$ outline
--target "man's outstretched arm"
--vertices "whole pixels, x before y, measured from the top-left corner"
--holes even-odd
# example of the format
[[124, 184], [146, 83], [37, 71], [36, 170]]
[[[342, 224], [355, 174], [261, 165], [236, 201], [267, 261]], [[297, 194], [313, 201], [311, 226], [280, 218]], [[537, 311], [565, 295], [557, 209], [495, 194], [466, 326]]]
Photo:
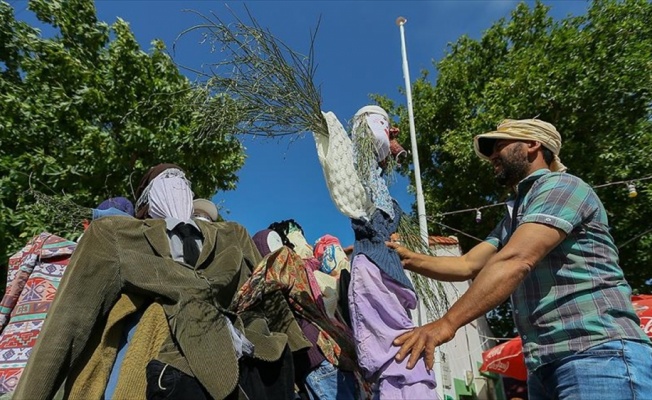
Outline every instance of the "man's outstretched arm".
[[451, 340], [459, 328], [485, 314], [505, 301], [541, 259], [553, 249], [565, 238], [566, 234], [557, 228], [537, 223], [525, 223], [517, 229], [505, 247], [490, 258], [486, 266], [482, 268], [469, 288], [441, 319], [417, 328], [396, 338], [394, 344], [401, 347], [396, 356], [397, 361], [402, 361], [409, 353], [408, 369], [412, 369], [424, 351], [427, 369], [432, 369], [434, 362], [434, 351], [436, 347]]
[[467, 253], [461, 256], [432, 256], [411, 251], [395, 242], [386, 242], [387, 246], [397, 251], [400, 258], [405, 269], [433, 279], [450, 282], [457, 281], [462, 281], [474, 278], [485, 265], [488, 261], [497, 251], [496, 247], [486, 242], [482, 242], [474, 247]]

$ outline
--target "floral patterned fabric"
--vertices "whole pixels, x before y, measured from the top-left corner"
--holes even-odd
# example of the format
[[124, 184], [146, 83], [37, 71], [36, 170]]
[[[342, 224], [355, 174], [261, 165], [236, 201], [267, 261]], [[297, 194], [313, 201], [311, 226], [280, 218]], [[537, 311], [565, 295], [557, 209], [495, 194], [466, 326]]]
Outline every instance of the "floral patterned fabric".
[[351, 330], [343, 324], [329, 318], [313, 293], [314, 284], [311, 280], [300, 256], [285, 246], [263, 259], [254, 270], [251, 277], [245, 282], [234, 298], [231, 309], [236, 312], [242, 312], [252, 308], [261, 303], [266, 295], [275, 291], [279, 291], [283, 293], [294, 313], [317, 327], [320, 331], [317, 344], [328, 361], [343, 370], [351, 371], [356, 369], [356, 359]]

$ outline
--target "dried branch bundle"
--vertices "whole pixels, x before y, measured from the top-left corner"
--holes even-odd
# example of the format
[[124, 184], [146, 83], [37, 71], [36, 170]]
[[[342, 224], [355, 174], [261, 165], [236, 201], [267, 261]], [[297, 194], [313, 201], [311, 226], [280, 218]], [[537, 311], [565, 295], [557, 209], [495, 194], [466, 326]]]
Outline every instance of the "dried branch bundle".
[[[412, 281], [418, 296], [424, 303], [431, 319], [438, 319], [442, 317], [450, 307], [447, 293], [444, 285], [450, 285], [451, 290], [455, 290], [453, 285], [434, 280], [415, 273], [410, 273], [410, 277]], [[400, 237], [401, 244], [410, 250], [425, 254], [434, 255], [430, 249], [425, 245], [421, 236], [420, 229], [418, 222], [415, 218], [404, 214], [400, 219], [398, 232]]]
[[[368, 188], [371, 183], [367, 181], [372, 175], [372, 169], [378, 167], [376, 144], [375, 138], [367, 123], [361, 123], [356, 126], [352, 126], [349, 128], [352, 133], [351, 137], [353, 142], [355, 165], [356, 170], [364, 186]], [[382, 162], [383, 172], [383, 178], [388, 186], [395, 181], [394, 173], [398, 165], [397, 161], [390, 155]]]
[[93, 214], [91, 208], [81, 206], [75, 203], [72, 196], [64, 194], [55, 196], [50, 196], [32, 188], [27, 190], [27, 194], [34, 197], [34, 203], [29, 206], [36, 211], [44, 218], [43, 222], [51, 229], [55, 227], [63, 231], [67, 231], [72, 232], [80, 229], [85, 219], [91, 219]]
[[201, 32], [203, 40], [210, 43], [213, 51], [219, 48], [223, 60], [211, 65], [210, 71], [207, 75], [206, 86], [210, 93], [219, 93], [234, 100], [239, 107], [237, 111], [241, 122], [236, 133], [267, 136], [276, 136], [302, 134], [309, 131], [328, 136], [326, 123], [321, 114], [321, 89], [313, 83], [316, 70], [314, 59], [314, 44], [319, 24], [311, 36], [308, 54], [304, 55], [293, 50], [274, 36], [269, 30], [260, 26], [247, 9], [248, 20], [247, 24], [231, 12], [236, 22], [227, 23], [214, 13], [207, 15], [192, 11], [205, 21], [186, 30], [181, 35], [197, 31]]

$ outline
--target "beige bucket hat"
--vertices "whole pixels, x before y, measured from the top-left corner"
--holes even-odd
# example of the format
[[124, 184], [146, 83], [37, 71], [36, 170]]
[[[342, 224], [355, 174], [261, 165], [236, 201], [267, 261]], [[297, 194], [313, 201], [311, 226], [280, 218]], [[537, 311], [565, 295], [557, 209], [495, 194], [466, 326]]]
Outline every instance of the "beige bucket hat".
[[547, 122], [536, 119], [530, 119], [518, 120], [506, 119], [493, 131], [478, 135], [474, 137], [474, 149], [476, 154], [482, 159], [489, 161], [492, 153], [495, 141], [499, 139], [505, 139], [531, 141], [537, 141], [554, 153], [554, 159], [550, 166], [551, 171], [556, 172], [563, 172], [567, 169], [561, 162], [559, 158], [559, 153], [562, 145], [561, 136], [554, 126]]

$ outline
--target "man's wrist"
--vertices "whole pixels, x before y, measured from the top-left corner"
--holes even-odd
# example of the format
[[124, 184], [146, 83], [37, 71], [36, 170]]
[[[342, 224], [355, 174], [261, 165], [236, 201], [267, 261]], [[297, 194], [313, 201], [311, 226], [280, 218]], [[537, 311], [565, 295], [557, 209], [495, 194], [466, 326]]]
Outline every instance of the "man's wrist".
[[454, 336], [457, 331], [461, 326], [460, 325], [455, 323], [455, 322], [449, 313], [446, 313], [443, 317], [442, 315], [441, 321], [445, 323], [451, 330], [450, 334], [451, 333]]
[[405, 255], [407, 256], [402, 260], [403, 262], [404, 268], [408, 270], [414, 270], [415, 266], [415, 261], [416, 261], [414, 257], [415, 253], [411, 251]]

